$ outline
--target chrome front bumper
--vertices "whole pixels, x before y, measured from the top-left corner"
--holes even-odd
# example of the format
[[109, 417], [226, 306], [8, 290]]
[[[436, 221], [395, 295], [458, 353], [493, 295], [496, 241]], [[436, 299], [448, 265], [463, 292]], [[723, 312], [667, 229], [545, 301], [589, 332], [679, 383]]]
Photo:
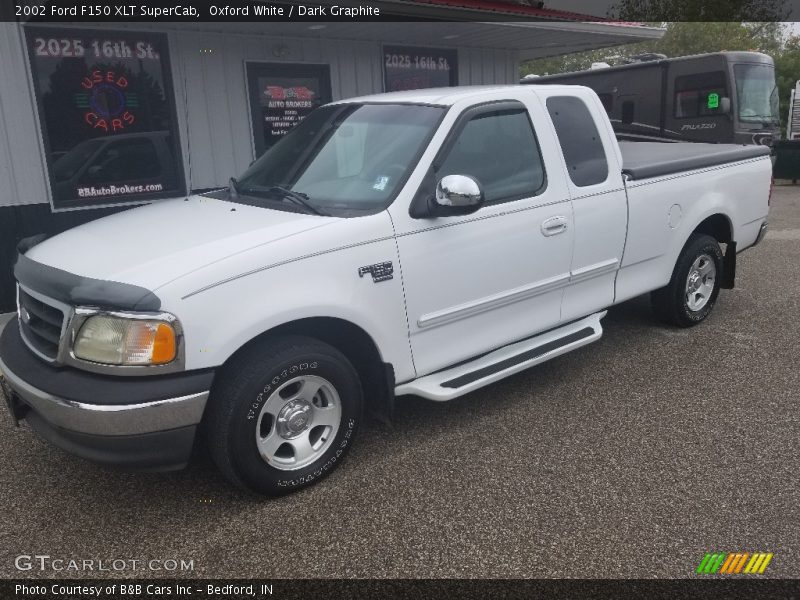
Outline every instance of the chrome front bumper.
[[0, 360], [0, 373], [4, 378], [6, 383], [22, 402], [51, 425], [74, 432], [93, 435], [112, 436], [135, 435], [180, 428], [199, 424], [203, 414], [209, 393], [205, 392], [139, 404], [116, 405], [88, 404], [61, 398], [40, 390], [17, 376]]
[[63, 450], [96, 462], [138, 469], [165, 470], [180, 468], [186, 465], [193, 450], [196, 430], [201, 422], [215, 374], [211, 369], [137, 377], [112, 376], [84, 371], [67, 366], [57, 367], [42, 360], [33, 353], [23, 341], [18, 323], [13, 320], [0, 330], [0, 379], [13, 421], [24, 420], [36, 434]]

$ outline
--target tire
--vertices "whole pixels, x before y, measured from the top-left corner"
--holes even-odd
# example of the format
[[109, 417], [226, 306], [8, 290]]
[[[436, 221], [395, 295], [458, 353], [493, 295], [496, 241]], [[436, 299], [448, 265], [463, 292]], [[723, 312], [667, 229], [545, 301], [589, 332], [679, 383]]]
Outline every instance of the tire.
[[651, 293], [651, 303], [656, 316], [663, 321], [681, 327], [690, 327], [698, 324], [707, 318], [715, 304], [720, 290], [721, 279], [723, 274], [723, 257], [718, 241], [712, 237], [702, 233], [691, 237], [685, 245], [677, 261], [669, 285]]
[[288, 336], [261, 341], [238, 356], [219, 376], [213, 387], [204, 424], [212, 458], [227, 479], [241, 488], [265, 496], [281, 496], [317, 482], [330, 473], [340, 464], [351, 447], [362, 417], [362, 388], [354, 367], [343, 354], [331, 346], [307, 337]]

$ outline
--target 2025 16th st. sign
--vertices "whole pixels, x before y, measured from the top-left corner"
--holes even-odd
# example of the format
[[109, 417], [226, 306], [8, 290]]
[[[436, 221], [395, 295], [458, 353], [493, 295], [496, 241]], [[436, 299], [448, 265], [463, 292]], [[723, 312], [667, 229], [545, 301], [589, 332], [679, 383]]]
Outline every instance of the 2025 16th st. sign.
[[46, 28], [29, 28], [26, 34], [54, 208], [93, 206], [151, 199], [182, 194], [184, 190], [166, 35], [135, 32], [129, 33]]
[[448, 87], [457, 85], [457, 51], [453, 49], [429, 48], [397, 46], [383, 45], [384, 90], [388, 92], [437, 87]]

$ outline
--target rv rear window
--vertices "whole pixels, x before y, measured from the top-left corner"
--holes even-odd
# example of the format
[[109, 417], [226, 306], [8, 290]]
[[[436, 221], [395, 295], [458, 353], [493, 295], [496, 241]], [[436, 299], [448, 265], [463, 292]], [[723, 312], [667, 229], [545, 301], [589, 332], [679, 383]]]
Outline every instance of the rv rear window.
[[634, 122], [635, 106], [635, 102], [631, 100], [627, 100], [622, 103], [621, 119], [623, 124], [631, 124]]
[[572, 96], [553, 96], [546, 100], [547, 108], [555, 127], [558, 139], [567, 165], [569, 176], [575, 185], [581, 187], [603, 183], [608, 177], [608, 163], [600, 136], [591, 113], [585, 103], [579, 98]]
[[720, 107], [720, 99], [726, 95], [725, 73], [720, 71], [676, 77], [675, 81], [674, 114], [675, 118], [689, 118], [711, 116], [722, 114]]

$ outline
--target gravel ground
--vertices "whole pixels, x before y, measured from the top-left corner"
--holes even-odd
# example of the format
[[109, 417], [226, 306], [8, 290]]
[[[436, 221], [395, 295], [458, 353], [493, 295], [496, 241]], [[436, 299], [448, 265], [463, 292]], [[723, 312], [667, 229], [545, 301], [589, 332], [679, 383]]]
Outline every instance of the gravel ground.
[[[204, 457], [184, 471], [170, 474], [137, 474], [106, 470], [61, 453], [38, 440], [27, 427], [2, 429], [0, 440], [0, 498], [5, 516], [0, 527], [0, 577], [59, 575], [14, 569], [14, 556], [39, 553], [66, 559], [193, 559], [195, 577], [690, 577], [706, 551], [767, 551], [776, 553], [766, 575], [800, 578], [800, 419], [797, 412], [800, 340], [800, 187], [777, 186], [769, 236], [760, 246], [740, 256], [737, 289], [723, 292], [711, 318], [697, 329], [681, 330], [654, 324], [646, 298], [614, 307], [604, 321], [606, 333], [600, 342], [447, 404], [402, 397], [393, 429], [372, 422], [364, 428], [349, 458], [332, 477], [301, 493], [280, 500], [260, 501], [230, 489]], [[165, 576], [167, 572], [128, 572], [124, 575]]]

